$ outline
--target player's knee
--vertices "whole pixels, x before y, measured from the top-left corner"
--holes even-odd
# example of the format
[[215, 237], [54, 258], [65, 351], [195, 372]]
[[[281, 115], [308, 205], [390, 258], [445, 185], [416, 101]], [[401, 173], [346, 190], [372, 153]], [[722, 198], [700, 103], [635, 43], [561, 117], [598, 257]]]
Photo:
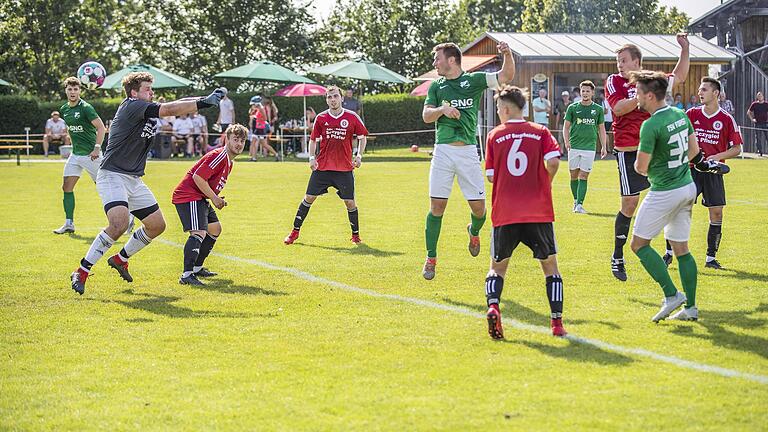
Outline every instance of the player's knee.
[[709, 215], [710, 222], [715, 223], [721, 223], [723, 219], [723, 209], [721, 208], [710, 208]]
[[356, 208], [356, 204], [354, 200], [344, 200], [344, 202], [346, 206], [347, 209], [351, 210]]
[[305, 195], [304, 199], [308, 204], [312, 204], [317, 198], [317, 196], [309, 195]]

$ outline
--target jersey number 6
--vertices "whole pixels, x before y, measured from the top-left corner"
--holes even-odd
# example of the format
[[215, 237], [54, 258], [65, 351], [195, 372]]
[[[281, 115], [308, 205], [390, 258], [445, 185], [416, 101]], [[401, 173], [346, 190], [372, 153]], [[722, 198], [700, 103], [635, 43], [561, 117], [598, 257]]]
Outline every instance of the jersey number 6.
[[525, 172], [527, 168], [528, 162], [527, 156], [524, 152], [518, 151], [522, 142], [522, 138], [514, 140], [507, 157], [507, 168], [511, 175], [516, 176], [522, 176]]

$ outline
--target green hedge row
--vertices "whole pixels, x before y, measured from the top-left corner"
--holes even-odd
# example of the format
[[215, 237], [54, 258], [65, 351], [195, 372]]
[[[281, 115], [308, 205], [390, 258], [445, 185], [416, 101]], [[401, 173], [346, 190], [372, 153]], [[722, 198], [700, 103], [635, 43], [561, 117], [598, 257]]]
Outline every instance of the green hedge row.
[[[424, 97], [412, 97], [405, 94], [382, 94], [362, 97], [364, 119], [370, 133], [422, 130], [433, 128], [420, 120]], [[59, 109], [64, 102], [43, 102], [31, 97], [6, 95], [0, 97], [0, 134], [24, 134], [24, 127], [30, 127], [33, 134], [43, 133], [46, 120], [50, 117], [51, 112]], [[432, 144], [435, 136], [431, 133], [379, 136], [373, 144], [378, 147], [407, 146], [414, 144], [422, 146]], [[281, 123], [287, 120], [301, 118], [303, 114], [303, 99], [298, 97], [274, 97], [278, 109]], [[90, 102], [105, 121], [112, 118], [122, 99], [117, 98], [89, 100], [84, 98]], [[253, 93], [230, 95], [235, 104], [236, 120], [247, 126], [249, 101]], [[307, 107], [312, 107], [319, 113], [327, 108], [324, 97], [307, 97]], [[218, 110], [210, 109], [201, 111], [206, 116], [210, 126], [217, 120]]]

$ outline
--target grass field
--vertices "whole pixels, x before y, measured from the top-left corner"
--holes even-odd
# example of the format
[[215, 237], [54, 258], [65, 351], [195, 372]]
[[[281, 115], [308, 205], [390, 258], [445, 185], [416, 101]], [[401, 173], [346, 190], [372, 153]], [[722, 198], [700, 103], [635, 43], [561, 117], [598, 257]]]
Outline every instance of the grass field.
[[[591, 215], [573, 215], [565, 165], [554, 181], [560, 268], [565, 282], [565, 325], [573, 337], [560, 340], [549, 335], [543, 276], [527, 249], [518, 249], [506, 281], [502, 309], [506, 322], [506, 341], [494, 342], [487, 336], [483, 282], [487, 268], [487, 228], [483, 232], [483, 253], [473, 259], [465, 249], [469, 210], [456, 188], [443, 220], [437, 278], [427, 282], [421, 277], [429, 163], [426, 155], [392, 150], [369, 156], [356, 176], [363, 246], [351, 245], [344, 206], [334, 195], [322, 197], [313, 206], [297, 245], [283, 245], [310, 174], [305, 163], [238, 162], [224, 192], [230, 205], [218, 214], [225, 229], [207, 266], [221, 274], [199, 289], [178, 285], [184, 236], [169, 195], [191, 163], [150, 162], [145, 180], [159, 200], [168, 222], [166, 234], [130, 260], [135, 282], [127, 285], [103, 260], [96, 265], [82, 298], [69, 289], [69, 276], [106, 220], [92, 182], [77, 184], [76, 235], [51, 235], [62, 221], [60, 182], [63, 164], [0, 163], [3, 185], [0, 269], [0, 430], [21, 430], [761, 430], [768, 422], [768, 269], [766, 263], [768, 204], [768, 166], [765, 161], [735, 160], [727, 180], [728, 200], [719, 259], [728, 270], [703, 269], [707, 221], [706, 210], [696, 206], [691, 244], [700, 269], [698, 298], [700, 322], [651, 324], [663, 293], [628, 253], [629, 282], [619, 283], [608, 269], [618, 186], [614, 161], [597, 162], [585, 205]], [[680, 280], [673, 262], [672, 280]]]

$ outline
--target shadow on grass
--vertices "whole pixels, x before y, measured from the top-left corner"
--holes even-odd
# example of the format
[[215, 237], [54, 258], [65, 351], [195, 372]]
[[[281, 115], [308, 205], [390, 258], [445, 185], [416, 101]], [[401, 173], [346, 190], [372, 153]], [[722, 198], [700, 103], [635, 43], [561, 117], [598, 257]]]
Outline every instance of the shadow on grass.
[[[728, 268], [722, 268], [724, 269], [708, 271], [707, 274], [708, 275], [719, 277], [725, 277], [746, 280], [762, 282], [768, 282], [768, 275], [748, 272], [736, 269]], [[703, 263], [700, 268], [704, 268]]]
[[432, 158], [426, 157], [419, 157], [397, 156], [380, 156], [375, 154], [368, 156], [363, 163], [391, 162], [430, 162]]
[[259, 287], [240, 284], [236, 284], [232, 279], [217, 279], [207, 278], [202, 281], [206, 284], [203, 286], [188, 285], [189, 288], [197, 289], [207, 291], [215, 291], [220, 293], [231, 294], [257, 295], [278, 296], [284, 296], [288, 295], [286, 292], [270, 290]]
[[308, 247], [339, 252], [342, 252], [354, 255], [366, 255], [380, 257], [387, 257], [404, 255], [404, 252], [394, 251], [386, 251], [374, 248], [371, 247], [364, 243], [355, 246], [345, 247], [335, 247], [318, 245], [298, 242], [294, 244]]
[[81, 241], [89, 245], [91, 245], [96, 237], [96, 235], [82, 236], [76, 233], [70, 233], [69, 232], [68, 237], [72, 239]]
[[601, 213], [593, 212], [589, 212], [585, 215], [593, 217], [610, 218], [612, 219], [616, 217], [616, 213], [610, 214], [612, 213]]
[[[756, 313], [768, 312], [768, 304], [762, 303], [753, 311], [744, 310], [734, 311], [713, 311], [705, 309], [701, 311], [701, 318], [695, 322], [683, 322], [669, 321], [668, 324], [673, 326], [671, 333], [680, 336], [694, 338], [711, 341], [712, 344], [721, 347], [755, 354], [768, 359], [768, 338], [733, 332], [727, 328], [734, 327], [746, 330], [760, 329], [766, 327], [768, 320], [749, 316]], [[657, 309], [658, 304], [637, 300], [633, 302]], [[699, 326], [706, 330], [706, 334], [694, 333], [695, 326]]]

